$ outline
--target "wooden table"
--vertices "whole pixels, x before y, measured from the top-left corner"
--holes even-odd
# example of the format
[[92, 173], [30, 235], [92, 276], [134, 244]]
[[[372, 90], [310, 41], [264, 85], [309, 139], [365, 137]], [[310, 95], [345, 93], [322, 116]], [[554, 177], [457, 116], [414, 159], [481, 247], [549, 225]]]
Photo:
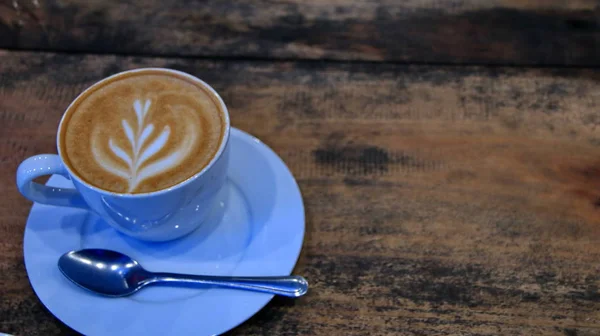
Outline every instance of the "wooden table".
[[600, 5], [599, 1], [421, 0], [372, 2], [367, 0], [191, 1], [132, 0], [125, 3], [99, 0], [0, 0], [0, 253], [0, 332], [22, 335], [54, 335], [75, 333], [46, 311], [30, 287], [23, 262], [22, 235], [31, 204], [19, 194], [14, 184], [16, 167], [26, 156], [55, 151], [56, 126], [65, 108], [76, 95], [93, 82], [122, 70], [147, 66], [167, 67], [186, 71], [207, 81], [219, 91], [230, 109], [233, 125], [261, 138], [285, 160], [300, 184], [306, 207], [306, 238], [295, 273], [306, 275], [312, 286], [308, 296], [296, 300], [276, 299], [246, 323], [232, 331], [231, 335], [539, 335], [600, 335], [600, 70]]

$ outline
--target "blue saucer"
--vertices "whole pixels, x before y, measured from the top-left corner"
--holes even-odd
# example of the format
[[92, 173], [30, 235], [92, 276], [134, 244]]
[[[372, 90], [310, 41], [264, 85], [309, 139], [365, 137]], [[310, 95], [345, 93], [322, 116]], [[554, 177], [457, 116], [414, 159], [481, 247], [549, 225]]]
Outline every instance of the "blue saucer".
[[[200, 289], [169, 287], [149, 287], [127, 298], [107, 298], [92, 294], [72, 284], [58, 271], [57, 260], [64, 252], [84, 248], [108, 248], [130, 255], [148, 270], [213, 275], [256, 276], [289, 275], [294, 268], [302, 246], [305, 226], [303, 201], [296, 181], [281, 159], [269, 148], [257, 139], [239, 130], [231, 128], [231, 154], [227, 183], [221, 192], [219, 205], [205, 225], [184, 238], [164, 243], [152, 243], [136, 240], [116, 232], [95, 215], [83, 210], [34, 204], [26, 225], [24, 241], [24, 253], [27, 272], [34, 291], [50, 312], [67, 325], [84, 335], [212, 335], [226, 332], [248, 319], [268, 303], [274, 295], [227, 289]], [[71, 182], [60, 176], [52, 176], [47, 184], [58, 187], [72, 187]]]

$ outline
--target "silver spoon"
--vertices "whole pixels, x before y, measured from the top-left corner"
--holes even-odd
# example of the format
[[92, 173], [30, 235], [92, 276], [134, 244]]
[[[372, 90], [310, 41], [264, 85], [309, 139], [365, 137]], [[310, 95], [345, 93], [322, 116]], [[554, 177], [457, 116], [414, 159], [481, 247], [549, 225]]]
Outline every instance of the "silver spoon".
[[185, 285], [198, 285], [206, 287], [212, 286], [248, 290], [292, 297], [298, 297], [304, 295], [308, 289], [308, 282], [301, 276], [245, 277], [211, 276], [166, 273], [155, 273], [145, 270], [139, 263], [128, 256], [112, 250], [96, 249], [85, 249], [66, 253], [59, 258], [58, 267], [65, 276], [74, 283], [90, 291], [107, 296], [118, 297], [131, 295], [147, 285], [163, 283]]

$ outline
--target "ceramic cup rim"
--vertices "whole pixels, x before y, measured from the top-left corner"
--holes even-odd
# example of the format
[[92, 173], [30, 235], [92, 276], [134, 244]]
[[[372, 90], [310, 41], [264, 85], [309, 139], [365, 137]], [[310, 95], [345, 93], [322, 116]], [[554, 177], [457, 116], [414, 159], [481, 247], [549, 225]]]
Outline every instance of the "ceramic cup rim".
[[[122, 71], [104, 78], [96, 82], [77, 95], [65, 110], [59, 124], [56, 142], [58, 153], [64, 167], [71, 179], [75, 180], [80, 184], [93, 191], [103, 194], [119, 198], [126, 198], [137, 199], [154, 196], [162, 195], [183, 187], [193, 182], [210, 170], [223, 154], [229, 141], [230, 133], [230, 119], [227, 107], [223, 100], [216, 90], [207, 83], [200, 79], [188, 73], [174, 69], [157, 67], [146, 67]], [[149, 192], [139, 193], [121, 193], [107, 190], [93, 185], [86, 181], [73, 171], [66, 162], [61, 149], [61, 137], [62, 131], [66, 117], [71, 108], [82, 96], [113, 78], [131, 73], [139, 72], [150, 71], [165, 72], [182, 76], [190, 80], [199, 84], [206, 89], [215, 97], [223, 115], [225, 126], [221, 142], [217, 151], [213, 156], [207, 165], [195, 174], [180, 182], [166, 188]]]

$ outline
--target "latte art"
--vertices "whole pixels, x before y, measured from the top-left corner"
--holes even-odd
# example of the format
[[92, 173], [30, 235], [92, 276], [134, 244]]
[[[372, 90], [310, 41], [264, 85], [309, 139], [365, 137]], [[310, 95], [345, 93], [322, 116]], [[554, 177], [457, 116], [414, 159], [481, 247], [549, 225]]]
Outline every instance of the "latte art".
[[68, 165], [85, 181], [100, 188], [115, 192], [130, 193], [150, 192], [166, 188], [185, 180], [204, 168], [215, 155], [222, 140], [224, 128], [223, 113], [206, 90], [194, 83], [171, 74], [158, 74], [150, 71], [121, 76], [107, 83], [100, 82], [98, 88], [79, 97], [66, 114], [61, 131], [60, 145]]
[[[135, 131], [126, 119], [122, 120], [123, 131], [128, 141], [128, 149], [123, 149], [111, 137], [108, 142], [111, 153], [104, 153], [99, 144], [103, 140], [100, 132], [95, 132], [92, 136], [92, 151], [95, 159], [106, 171], [128, 180], [128, 192], [135, 190], [139, 183], [145, 179], [159, 174], [180, 164], [191, 152], [198, 136], [201, 136], [200, 131], [191, 123], [186, 123], [186, 129], [182, 133], [188, 135], [175, 151], [146, 165], [145, 164], [164, 148], [169, 140], [171, 130], [169, 126], [165, 125], [159, 135], [151, 141], [147, 140], [153, 136], [155, 126], [147, 120], [148, 111], [151, 106], [151, 100], [146, 100], [142, 106], [141, 100], [135, 100], [133, 107], [137, 122]], [[115, 158], [125, 162], [127, 166], [123, 168]]]

